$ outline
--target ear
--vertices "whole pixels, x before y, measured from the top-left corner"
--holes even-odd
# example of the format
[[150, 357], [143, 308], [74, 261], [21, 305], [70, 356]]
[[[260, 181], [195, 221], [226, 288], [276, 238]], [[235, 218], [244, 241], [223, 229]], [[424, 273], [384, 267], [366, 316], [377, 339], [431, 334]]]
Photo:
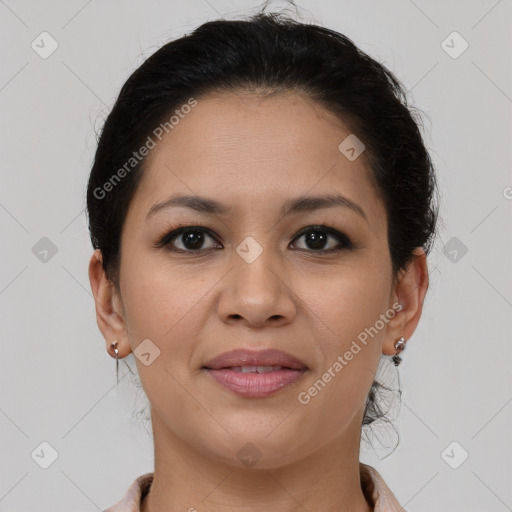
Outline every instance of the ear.
[[394, 345], [397, 339], [403, 336], [407, 341], [413, 334], [419, 322], [423, 307], [424, 300], [429, 284], [428, 269], [425, 251], [421, 248], [416, 248], [412, 260], [408, 265], [406, 269], [401, 271], [394, 283], [389, 307], [397, 303], [401, 304], [402, 309], [396, 312], [395, 316], [388, 322], [382, 352], [386, 355], [394, 355], [396, 352]]
[[131, 350], [125, 325], [122, 303], [114, 285], [107, 277], [103, 268], [101, 251], [97, 248], [91, 257], [88, 270], [90, 283], [95, 302], [97, 324], [105, 339], [107, 352], [113, 357], [115, 357], [115, 353], [111, 343], [117, 339], [118, 357], [122, 358], [129, 354]]

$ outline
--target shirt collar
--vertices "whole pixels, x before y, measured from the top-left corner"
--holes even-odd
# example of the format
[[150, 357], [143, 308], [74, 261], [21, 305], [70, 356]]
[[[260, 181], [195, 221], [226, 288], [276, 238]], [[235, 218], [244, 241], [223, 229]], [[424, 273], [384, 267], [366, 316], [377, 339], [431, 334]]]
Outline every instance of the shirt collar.
[[[376, 469], [360, 462], [359, 464], [362, 490], [367, 500], [374, 509], [374, 512], [407, 512], [400, 505], [396, 498]], [[154, 477], [154, 473], [150, 472], [137, 477], [130, 486], [125, 494], [116, 504], [102, 512], [140, 512], [140, 505], [142, 500], [149, 491]]]

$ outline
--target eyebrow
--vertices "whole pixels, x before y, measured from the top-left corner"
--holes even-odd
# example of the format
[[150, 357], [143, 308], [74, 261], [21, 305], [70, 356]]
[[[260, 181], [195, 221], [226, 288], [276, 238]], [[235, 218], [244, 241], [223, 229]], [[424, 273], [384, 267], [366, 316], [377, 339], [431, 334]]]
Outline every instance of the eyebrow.
[[[342, 195], [325, 195], [323, 196], [302, 196], [286, 201], [281, 208], [281, 216], [284, 217], [296, 214], [337, 207], [344, 207], [350, 209], [360, 215], [368, 222], [368, 218], [361, 206]], [[159, 211], [173, 207], [186, 207], [202, 213], [213, 215], [223, 215], [232, 213], [231, 208], [215, 200], [204, 197], [192, 195], [181, 195], [177, 196], [173, 196], [162, 202], [156, 204], [151, 207], [146, 216], [146, 221]]]

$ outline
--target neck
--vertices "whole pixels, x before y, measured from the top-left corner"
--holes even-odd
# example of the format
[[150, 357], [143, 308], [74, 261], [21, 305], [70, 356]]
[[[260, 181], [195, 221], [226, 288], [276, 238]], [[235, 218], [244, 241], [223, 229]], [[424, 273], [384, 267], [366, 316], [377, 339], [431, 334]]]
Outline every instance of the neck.
[[339, 512], [370, 512], [374, 509], [368, 502], [362, 490], [359, 466], [359, 441], [360, 429], [353, 429], [356, 439], [345, 437], [338, 439], [306, 457], [287, 465], [269, 469], [241, 468], [222, 463], [197, 451], [165, 427], [153, 410], [152, 418], [155, 447], [155, 466], [154, 477], [149, 494], [142, 501], [141, 512], [172, 512], [185, 511], [194, 512], [205, 510], [212, 512], [251, 512], [267, 508], [287, 512], [295, 512], [307, 510], [335, 510]]

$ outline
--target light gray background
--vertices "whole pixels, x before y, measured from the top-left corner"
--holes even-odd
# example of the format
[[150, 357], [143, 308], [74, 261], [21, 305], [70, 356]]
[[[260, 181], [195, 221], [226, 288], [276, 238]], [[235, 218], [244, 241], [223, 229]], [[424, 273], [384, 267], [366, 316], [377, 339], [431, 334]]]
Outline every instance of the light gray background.
[[[153, 469], [151, 437], [131, 414], [145, 405], [145, 399], [127, 377], [115, 392], [115, 364], [98, 329], [87, 274], [88, 261], [92, 252], [84, 213], [86, 183], [95, 147], [95, 136], [127, 76], [161, 45], [220, 15], [229, 18], [254, 11], [259, 4], [253, 1], [202, 0], [178, 1], [32, 1], [0, 0], [0, 35], [2, 46], [0, 77], [1, 140], [0, 225], [2, 232], [2, 263], [0, 267], [0, 307], [2, 331], [0, 366], [0, 511], [101, 511], [119, 499], [136, 476]], [[512, 413], [510, 316], [512, 305], [511, 266], [512, 128], [511, 31], [512, 5], [511, 0], [451, 1], [303, 1], [298, 1], [312, 20], [347, 34], [365, 51], [385, 63], [406, 84], [412, 104], [426, 112], [424, 138], [437, 168], [441, 193], [441, 236], [430, 258], [431, 284], [420, 325], [408, 345], [400, 371], [404, 392], [399, 418], [400, 445], [390, 456], [364, 449], [360, 458], [376, 467], [408, 512], [512, 511], [511, 468], [512, 464], [511, 419]], [[43, 60], [30, 46], [46, 30], [60, 45], [52, 55]], [[455, 30], [470, 44], [464, 54], [452, 59], [441, 43]], [[45, 236], [58, 248], [56, 254], [42, 262], [31, 249]], [[58, 452], [58, 457], [47, 470], [35, 462], [50, 456], [44, 440]], [[455, 470], [447, 464], [460, 462], [464, 449], [470, 456]], [[451, 252], [458, 243], [457, 255], [444, 256], [444, 243]], [[459, 446], [445, 450], [455, 440]], [[461, 42], [448, 43], [458, 49]]]

